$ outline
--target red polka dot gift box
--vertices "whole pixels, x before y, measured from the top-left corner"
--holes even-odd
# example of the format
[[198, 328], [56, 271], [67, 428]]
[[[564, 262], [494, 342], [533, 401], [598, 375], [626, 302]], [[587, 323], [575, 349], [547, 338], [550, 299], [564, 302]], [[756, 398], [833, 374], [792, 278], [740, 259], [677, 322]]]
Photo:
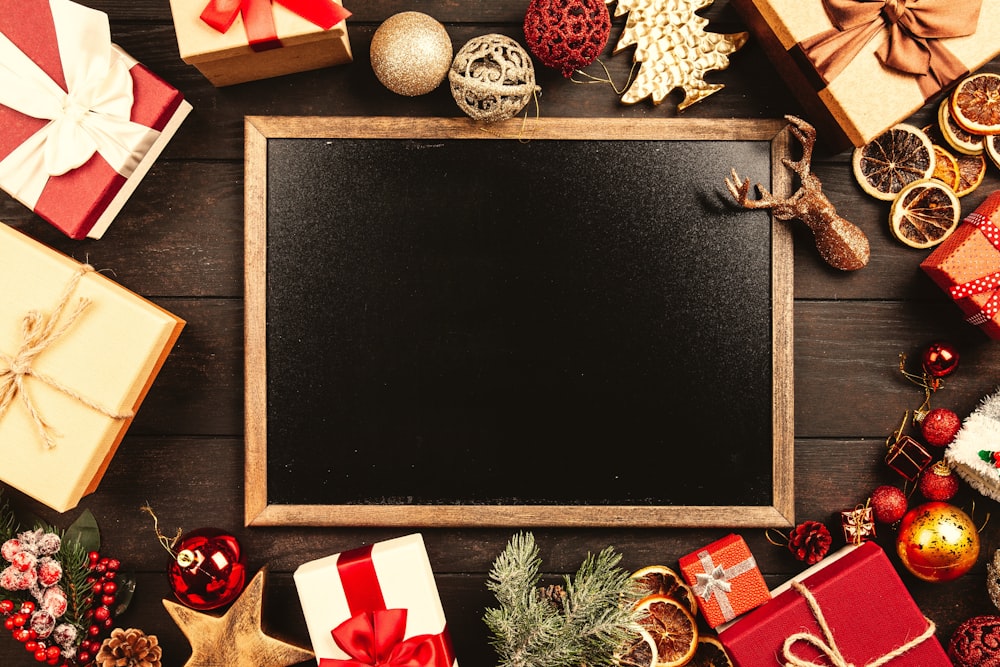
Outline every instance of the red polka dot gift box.
[[1000, 339], [1000, 189], [993, 192], [972, 212], [965, 217], [953, 233], [932, 251], [920, 265], [921, 269], [942, 289], [951, 297], [969, 323], [978, 327], [992, 339]]

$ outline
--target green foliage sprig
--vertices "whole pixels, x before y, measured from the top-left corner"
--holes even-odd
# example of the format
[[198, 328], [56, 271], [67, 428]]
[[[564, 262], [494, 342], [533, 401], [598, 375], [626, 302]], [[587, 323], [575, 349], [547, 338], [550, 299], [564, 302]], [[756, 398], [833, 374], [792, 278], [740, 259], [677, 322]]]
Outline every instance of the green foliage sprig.
[[547, 595], [538, 586], [541, 579], [539, 550], [532, 533], [520, 533], [513, 536], [504, 551], [495, 559], [486, 587], [496, 596], [499, 606], [487, 609], [483, 619], [493, 636], [491, 643], [499, 655], [500, 667], [568, 667], [613, 665], [615, 652], [637, 633], [642, 612], [635, 608], [638, 592], [629, 572], [618, 567], [621, 557], [611, 546], [596, 555], [589, 554], [573, 577], [563, 576], [564, 588], [556, 595]]

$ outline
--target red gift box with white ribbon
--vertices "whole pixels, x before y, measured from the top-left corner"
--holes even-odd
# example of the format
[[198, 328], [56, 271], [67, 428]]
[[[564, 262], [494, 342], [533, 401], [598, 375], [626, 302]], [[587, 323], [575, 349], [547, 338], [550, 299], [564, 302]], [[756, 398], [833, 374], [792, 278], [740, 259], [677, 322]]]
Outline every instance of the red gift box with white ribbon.
[[752, 554], [743, 538], [735, 534], [730, 534], [704, 547], [680, 558], [679, 565], [684, 578], [694, 591], [696, 600], [702, 615], [710, 627], [714, 628], [770, 600], [770, 592]]
[[0, 0], [0, 188], [72, 238], [101, 238], [191, 109], [180, 93], [112, 43], [107, 14], [67, 0]]
[[300, 565], [293, 576], [314, 652], [320, 667], [362, 664], [395, 665], [418, 665], [422, 667], [457, 667], [442, 607], [422, 535], [415, 533], [332, 555]]

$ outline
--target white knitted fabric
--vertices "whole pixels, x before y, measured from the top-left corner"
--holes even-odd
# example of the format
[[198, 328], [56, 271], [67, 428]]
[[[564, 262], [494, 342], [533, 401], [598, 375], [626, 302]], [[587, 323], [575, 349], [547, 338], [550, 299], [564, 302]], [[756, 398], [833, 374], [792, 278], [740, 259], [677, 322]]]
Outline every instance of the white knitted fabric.
[[989, 460], [984, 460], [983, 456], [989, 457], [993, 451], [1000, 451], [1000, 389], [982, 400], [979, 406], [964, 420], [960, 429], [952, 443], [948, 445], [944, 458], [958, 475], [978, 491], [989, 498], [1000, 501], [1000, 469]]

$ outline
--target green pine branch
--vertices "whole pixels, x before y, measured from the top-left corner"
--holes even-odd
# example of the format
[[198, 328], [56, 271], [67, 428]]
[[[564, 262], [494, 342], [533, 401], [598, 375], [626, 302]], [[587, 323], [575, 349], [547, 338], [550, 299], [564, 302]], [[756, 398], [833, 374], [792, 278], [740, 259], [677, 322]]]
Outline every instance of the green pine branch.
[[10, 506], [8, 501], [2, 494], [2, 489], [0, 489], [0, 544], [1, 544], [14, 537], [17, 533], [19, 529], [19, 524]]
[[537, 545], [531, 533], [520, 533], [512, 537], [504, 551], [496, 558], [486, 586], [495, 596], [500, 606], [486, 609], [484, 621], [493, 635], [491, 643], [499, 655], [501, 667], [595, 667], [614, 664], [614, 654], [638, 629], [639, 611], [635, 610], [636, 593], [630, 573], [618, 567], [621, 557], [610, 546], [595, 556], [589, 553], [574, 577], [564, 576], [564, 596], [554, 599], [541, 594], [539, 587], [541, 562]]

